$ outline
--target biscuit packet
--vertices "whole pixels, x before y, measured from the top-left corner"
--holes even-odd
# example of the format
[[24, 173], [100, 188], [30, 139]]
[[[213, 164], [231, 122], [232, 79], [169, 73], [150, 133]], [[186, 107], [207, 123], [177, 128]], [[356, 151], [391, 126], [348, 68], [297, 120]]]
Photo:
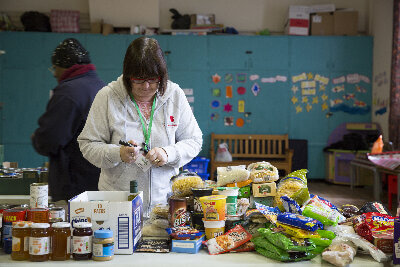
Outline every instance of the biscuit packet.
[[206, 243], [210, 255], [215, 255], [225, 253], [235, 249], [247, 242], [252, 238], [252, 235], [245, 230], [241, 225], [236, 225], [236, 226], [224, 234], [214, 238], [208, 240]]

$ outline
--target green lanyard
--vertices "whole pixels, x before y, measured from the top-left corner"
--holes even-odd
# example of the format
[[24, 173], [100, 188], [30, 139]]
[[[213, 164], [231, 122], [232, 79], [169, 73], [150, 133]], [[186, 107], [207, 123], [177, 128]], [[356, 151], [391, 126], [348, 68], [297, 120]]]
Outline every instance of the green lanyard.
[[143, 117], [135, 100], [132, 94], [130, 94], [131, 99], [133, 102], [141, 120], [142, 127], [143, 131], [144, 139], [145, 137], [144, 149], [147, 151], [149, 151], [150, 147], [149, 146], [150, 137], [152, 126], [153, 117], [155, 108], [156, 100], [156, 96], [153, 101], [151, 113], [148, 130], [146, 129], [146, 125], [144, 121]]

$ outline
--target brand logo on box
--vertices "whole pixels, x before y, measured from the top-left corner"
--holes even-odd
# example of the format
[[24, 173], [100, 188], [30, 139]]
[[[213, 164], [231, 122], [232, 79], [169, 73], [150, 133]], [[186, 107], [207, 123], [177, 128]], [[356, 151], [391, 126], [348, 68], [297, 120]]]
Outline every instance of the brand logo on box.
[[84, 216], [79, 216], [72, 218], [71, 223], [71, 225], [73, 228], [75, 223], [86, 222], [90, 222], [90, 218], [88, 218]]

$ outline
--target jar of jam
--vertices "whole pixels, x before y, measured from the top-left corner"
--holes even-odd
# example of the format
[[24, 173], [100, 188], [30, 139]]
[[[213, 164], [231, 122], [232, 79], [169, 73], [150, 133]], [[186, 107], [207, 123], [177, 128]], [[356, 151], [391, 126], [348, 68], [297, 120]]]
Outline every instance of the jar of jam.
[[49, 260], [50, 248], [50, 225], [47, 223], [33, 223], [31, 226], [31, 232], [29, 240], [29, 257], [31, 261], [45, 261]]
[[92, 224], [87, 222], [80, 222], [82, 223], [78, 223], [74, 224], [75, 230], [74, 228], [73, 235], [72, 244], [73, 259], [76, 260], [87, 260], [91, 259], [92, 255], [92, 237], [93, 233], [92, 228]]
[[32, 208], [27, 210], [27, 220], [36, 223], [49, 223], [49, 209], [47, 208]]
[[32, 222], [26, 221], [20, 221], [18, 222], [13, 222], [12, 225], [12, 246], [11, 259], [14, 260], [28, 260], [29, 258], [29, 237], [31, 233], [31, 228]]
[[70, 246], [71, 238], [71, 231], [70, 227], [71, 227], [70, 223], [66, 222], [55, 222], [57, 223], [53, 223], [52, 228], [51, 240], [52, 248], [51, 260], [58, 261], [62, 261], [67, 260], [70, 258], [71, 250]]

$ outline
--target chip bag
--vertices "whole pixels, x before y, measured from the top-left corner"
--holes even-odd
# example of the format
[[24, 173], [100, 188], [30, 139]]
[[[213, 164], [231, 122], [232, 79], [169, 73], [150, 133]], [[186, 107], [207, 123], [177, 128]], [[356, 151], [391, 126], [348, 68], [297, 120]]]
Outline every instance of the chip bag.
[[283, 196], [287, 196], [291, 198], [297, 202], [300, 206], [308, 200], [310, 196], [307, 186], [307, 180], [306, 175], [309, 170], [303, 169], [292, 172], [289, 174], [278, 183], [277, 188], [277, 192], [275, 198], [275, 204], [281, 211], [285, 211], [281, 198]]

